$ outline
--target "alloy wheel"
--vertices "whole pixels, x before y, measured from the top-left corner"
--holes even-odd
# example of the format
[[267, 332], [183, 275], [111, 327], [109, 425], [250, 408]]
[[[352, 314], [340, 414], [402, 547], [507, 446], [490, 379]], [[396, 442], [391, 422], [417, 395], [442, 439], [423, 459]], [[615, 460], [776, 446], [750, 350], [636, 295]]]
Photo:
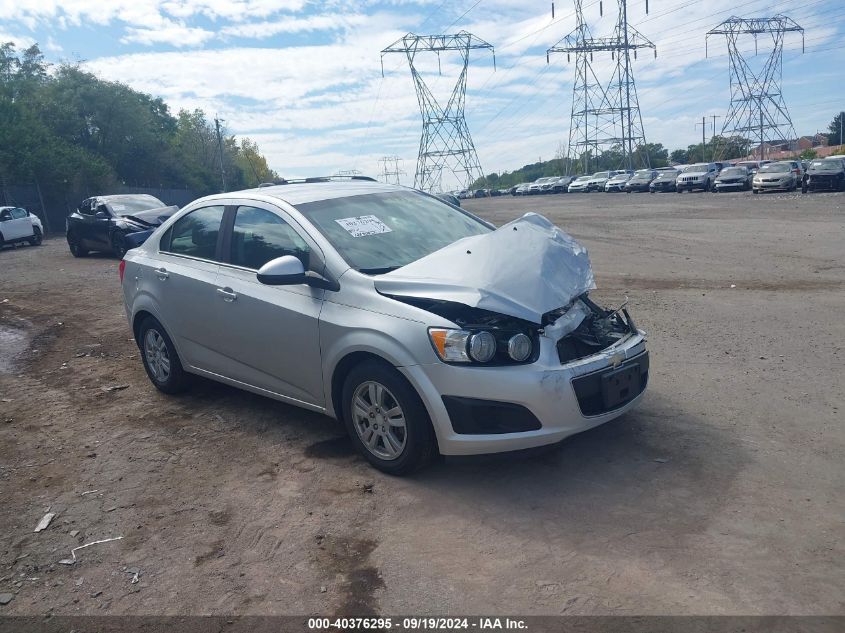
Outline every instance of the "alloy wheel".
[[393, 460], [400, 457], [407, 443], [407, 428], [403, 410], [395, 396], [383, 385], [374, 381], [368, 381], [360, 384], [355, 390], [352, 397], [352, 411], [353, 425], [365, 448], [376, 457], [386, 460]]
[[162, 335], [155, 328], [150, 328], [145, 335], [144, 344], [144, 349], [145, 359], [155, 381], [161, 383], [166, 383], [170, 375], [171, 367], [169, 354], [166, 343]]

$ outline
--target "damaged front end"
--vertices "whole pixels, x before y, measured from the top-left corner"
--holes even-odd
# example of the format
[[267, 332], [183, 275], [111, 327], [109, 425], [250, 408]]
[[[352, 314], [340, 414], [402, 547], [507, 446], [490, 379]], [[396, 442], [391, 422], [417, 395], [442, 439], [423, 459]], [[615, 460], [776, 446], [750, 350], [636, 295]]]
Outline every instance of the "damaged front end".
[[592, 356], [624, 341], [628, 336], [640, 334], [634, 322], [624, 305], [616, 309], [605, 309], [594, 303], [586, 293], [581, 296], [565, 311], [552, 311], [548, 316], [550, 323], [544, 329], [545, 335], [556, 341], [556, 349], [560, 363], [564, 364]]
[[530, 213], [489, 233], [465, 238], [408, 265], [378, 277], [374, 283], [380, 293], [440, 316], [458, 325], [461, 329], [431, 328], [429, 337], [443, 362], [472, 362], [486, 364], [522, 364], [534, 362], [539, 356], [539, 338], [544, 335], [555, 344], [560, 362], [564, 364], [600, 353], [638, 332], [624, 305], [614, 310], [602, 308], [589, 299], [588, 292], [596, 287], [586, 248], [540, 215]]
[[[540, 347], [539, 336], [549, 337], [555, 346], [560, 363], [565, 364], [595, 355], [625, 341], [629, 336], [640, 334], [624, 305], [616, 309], [605, 309], [594, 303], [585, 292], [569, 305], [546, 313], [540, 325], [526, 320], [450, 301], [398, 296], [392, 298], [445, 318], [459, 326], [459, 331], [432, 327], [432, 333], [447, 332], [460, 340], [453, 341], [460, 350], [452, 358], [432, 339], [439, 356], [446, 362], [473, 362], [489, 366], [532, 363], [538, 359]], [[492, 350], [488, 352], [489, 358], [473, 352], [474, 338], [485, 333], [491, 334]]]

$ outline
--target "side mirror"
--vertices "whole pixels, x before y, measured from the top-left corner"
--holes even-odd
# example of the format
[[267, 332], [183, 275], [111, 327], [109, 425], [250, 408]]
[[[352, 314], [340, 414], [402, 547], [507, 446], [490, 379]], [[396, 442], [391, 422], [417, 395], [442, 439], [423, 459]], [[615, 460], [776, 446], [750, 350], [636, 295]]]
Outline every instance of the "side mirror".
[[97, 219], [101, 220], [105, 219], [106, 220], [111, 219], [111, 217], [108, 212], [104, 211], [97, 211], [94, 217]]
[[294, 285], [306, 283], [306, 276], [303, 264], [299, 259], [291, 255], [286, 255], [270, 261], [263, 265], [257, 273], [258, 282], [268, 285]]

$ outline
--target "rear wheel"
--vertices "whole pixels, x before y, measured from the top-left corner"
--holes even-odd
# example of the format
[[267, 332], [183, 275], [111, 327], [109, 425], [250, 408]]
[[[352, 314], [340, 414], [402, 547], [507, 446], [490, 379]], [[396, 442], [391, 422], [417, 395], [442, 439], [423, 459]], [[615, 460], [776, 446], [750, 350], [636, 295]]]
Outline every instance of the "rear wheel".
[[398, 371], [384, 363], [373, 361], [366, 361], [355, 367], [345, 379], [343, 391], [343, 417], [348, 432], [355, 446], [372, 465], [386, 473], [394, 475], [404, 475], [415, 471], [426, 465], [434, 456], [436, 443], [429, 416], [419, 396]]
[[153, 317], [149, 317], [142, 322], [139, 333], [139, 341], [144, 368], [151, 381], [157, 389], [168, 394], [175, 394], [184, 391], [188, 386], [188, 375], [184, 370], [172, 341], [160, 323]]
[[43, 240], [43, 237], [40, 229], [36, 225], [33, 228], [33, 236], [29, 240], [30, 245], [37, 246], [41, 244]]
[[75, 257], [84, 257], [89, 253], [88, 249], [83, 248], [79, 239], [74, 233], [69, 233], [67, 236], [67, 240], [70, 252]]

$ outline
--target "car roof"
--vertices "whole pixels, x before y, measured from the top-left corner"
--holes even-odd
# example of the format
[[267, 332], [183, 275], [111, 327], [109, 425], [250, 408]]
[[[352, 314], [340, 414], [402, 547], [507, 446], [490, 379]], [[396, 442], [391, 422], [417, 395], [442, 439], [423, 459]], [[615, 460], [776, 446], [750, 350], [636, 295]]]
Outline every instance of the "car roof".
[[150, 199], [159, 200], [155, 197], [150, 194], [113, 194], [109, 195], [105, 195], [91, 196], [99, 200], [107, 202], [112, 200], [131, 199]]
[[373, 181], [358, 180], [338, 181], [326, 181], [318, 182], [295, 183], [264, 187], [220, 194], [213, 197], [252, 197], [256, 195], [272, 197], [294, 206], [318, 201], [378, 193], [405, 191], [411, 191], [410, 188]]

